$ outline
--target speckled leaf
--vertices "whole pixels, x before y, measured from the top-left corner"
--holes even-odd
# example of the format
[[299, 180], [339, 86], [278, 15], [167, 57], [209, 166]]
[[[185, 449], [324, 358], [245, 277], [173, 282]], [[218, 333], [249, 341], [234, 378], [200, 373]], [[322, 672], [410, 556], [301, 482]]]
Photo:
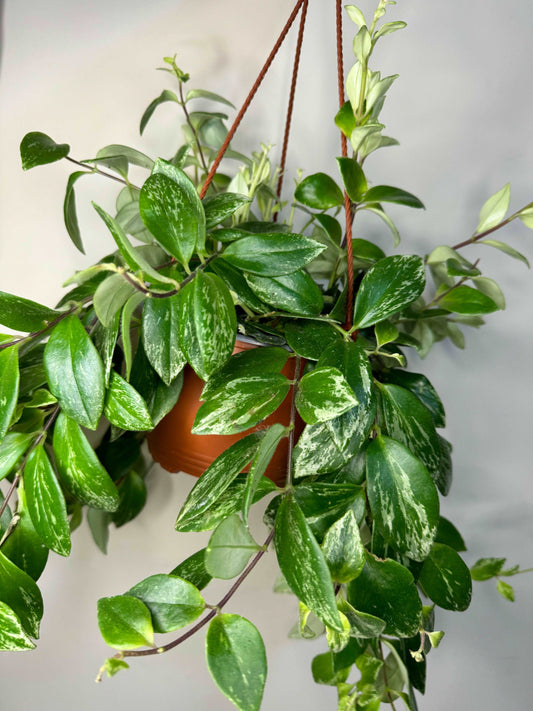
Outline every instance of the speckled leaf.
[[108, 645], [118, 650], [129, 650], [147, 646], [153, 646], [153, 630], [150, 612], [144, 603], [136, 597], [123, 595], [111, 597], [102, 598], [97, 602], [98, 623], [102, 636]]
[[350, 455], [344, 452], [335, 442], [327, 426], [330, 423], [320, 423], [315, 425], [307, 425], [300, 436], [294, 451], [294, 475], [297, 479], [318, 474], [334, 472], [340, 469], [349, 459]]
[[472, 581], [469, 569], [457, 552], [450, 547], [440, 543], [434, 543], [428, 556], [424, 562], [420, 574], [419, 581], [426, 595], [438, 606], [448, 610], [463, 611], [469, 607], [472, 593]]
[[308, 273], [301, 271], [297, 271], [287, 275], [270, 278], [252, 274], [246, 275], [246, 281], [254, 293], [263, 301], [275, 308], [294, 314], [302, 316], [318, 316], [321, 312], [324, 304], [322, 293], [317, 285]]
[[422, 614], [422, 606], [412, 574], [403, 566], [392, 560], [380, 560], [367, 553], [365, 565], [360, 575], [348, 585], [348, 602], [357, 610], [371, 614], [385, 621], [386, 625], [384, 634], [402, 637], [411, 637], [417, 633], [421, 622]]
[[385, 382], [398, 385], [408, 390], [414, 394], [430, 412], [435, 426], [441, 428], [446, 426], [444, 407], [434, 387], [425, 375], [411, 372], [398, 368], [394, 368], [384, 375]]
[[302, 268], [324, 251], [325, 246], [312, 239], [298, 234], [286, 233], [266, 233], [250, 235], [229, 244], [223, 252], [224, 259], [234, 266], [247, 272], [261, 276], [278, 276], [290, 274]]
[[303, 513], [313, 533], [319, 542], [323, 540], [329, 528], [349, 511], [353, 512], [357, 522], [361, 524], [365, 515], [365, 491], [361, 486], [347, 482], [338, 482], [332, 483], [319, 481], [300, 484], [294, 488], [294, 496]]
[[192, 520], [202, 515], [223, 493], [254, 456], [264, 434], [263, 432], [254, 432], [236, 442], [218, 456], [215, 460], [205, 471], [194, 485], [181, 509], [176, 522], [176, 528], [178, 532]]
[[253, 624], [244, 618], [237, 615], [224, 613], [215, 617], [210, 623], [206, 638], [206, 656], [208, 668], [215, 683], [222, 693], [241, 711], [260, 711], [267, 671], [266, 651], [260, 634]]
[[352, 510], [348, 510], [344, 516], [337, 521], [328, 529], [322, 544], [322, 550], [324, 554], [333, 580], [339, 583], [346, 583], [357, 577], [363, 568], [365, 560], [364, 555], [364, 547], [362, 543], [357, 520]]
[[143, 431], [153, 429], [153, 424], [146, 403], [139, 393], [128, 383], [114, 371], [111, 374], [109, 387], [107, 391], [104, 410], [104, 414], [109, 421], [116, 426], [126, 430], [135, 431]]
[[54, 329], [44, 351], [44, 364], [50, 389], [59, 402], [64, 413], [81, 425], [95, 431], [103, 410], [104, 400], [104, 371], [102, 362], [96, 349], [79, 319], [73, 315], [61, 321]]
[[183, 579], [189, 582], [199, 590], [201, 590], [207, 586], [212, 579], [212, 577], [207, 571], [205, 567], [205, 553], [206, 549], [204, 547], [190, 556], [172, 570], [170, 574]]
[[26, 332], [35, 332], [45, 328], [52, 321], [58, 317], [60, 313], [40, 304], [9, 293], [0, 291], [0, 324], [16, 331]]
[[23, 170], [27, 170], [37, 166], [43, 165], [59, 161], [69, 154], [70, 148], [69, 144], [58, 144], [51, 138], [47, 135], [41, 132], [30, 132], [25, 135], [21, 142], [20, 149]]
[[227, 580], [234, 578], [243, 571], [253, 553], [257, 552], [260, 548], [241, 519], [238, 514], [232, 514], [218, 525], [212, 534], [206, 549], [205, 560], [206, 570], [212, 577]]
[[252, 505], [255, 493], [260, 482], [282, 438], [288, 435], [288, 428], [279, 423], [274, 423], [265, 433], [254, 456], [250, 469], [246, 485], [242, 511], [245, 523], [247, 523], [250, 506]]
[[19, 372], [17, 347], [11, 346], [0, 351], [0, 442], [1, 442], [9, 427], [17, 403], [20, 377]]
[[154, 631], [160, 633], [168, 633], [184, 627], [198, 618], [202, 613], [205, 607], [205, 602], [196, 587], [189, 582], [173, 575], [157, 574], [149, 577], [137, 584], [128, 591], [127, 595], [140, 599], [147, 607], [151, 614]]
[[281, 571], [295, 595], [328, 626], [340, 632], [343, 628], [337, 609], [333, 585], [326, 560], [300, 508], [291, 494], [281, 502], [276, 519], [275, 532], [275, 543], [277, 556]]
[[[350, 623], [351, 632], [351, 636], [360, 639], [369, 639], [377, 637], [383, 633], [386, 623], [381, 619], [371, 614], [357, 610], [347, 601], [340, 597], [338, 603], [338, 607]], [[365, 556], [363, 556], [363, 563], [361, 571], [365, 563]]]
[[335, 341], [340, 341], [342, 337], [338, 330], [328, 323], [324, 322], [299, 319], [289, 321], [285, 327], [285, 334], [288, 344], [293, 351], [305, 359], [318, 360], [328, 345]]
[[405, 445], [426, 467], [434, 480], [438, 479], [441, 466], [441, 449], [438, 436], [430, 412], [413, 393], [398, 385], [380, 384], [381, 402], [385, 428], [388, 435], [392, 438]]
[[423, 260], [417, 256], [399, 255], [385, 258], [379, 261], [365, 274], [356, 297], [354, 313], [354, 325], [360, 328], [364, 328], [387, 318], [396, 313], [417, 299], [423, 291], [425, 286], [425, 270]]
[[186, 364], [186, 359], [179, 345], [178, 327], [179, 315], [179, 294], [171, 297], [159, 299], [157, 298], [147, 299], [143, 305], [142, 322], [142, 338], [144, 350], [151, 365], [166, 385], [170, 385]]
[[359, 404], [354, 392], [339, 369], [325, 366], [316, 368], [302, 377], [296, 396], [296, 405], [303, 420], [309, 424], [314, 424], [332, 419], [355, 407]]
[[208, 230], [216, 227], [240, 208], [251, 202], [252, 198], [236, 193], [221, 193], [204, 199], [203, 203], [206, 219], [206, 227]]
[[76, 499], [93, 507], [107, 511], [115, 511], [119, 503], [119, 496], [115, 485], [98, 459], [93, 449], [79, 426], [64, 414], [60, 413], [55, 424], [53, 440], [53, 445], [56, 462], [60, 476], [66, 487]]
[[387, 437], [379, 436], [368, 447], [366, 458], [367, 468], [367, 493], [375, 524], [383, 536], [397, 551], [406, 555], [414, 560], [422, 561], [427, 557], [435, 537], [439, 518], [439, 503], [437, 490], [426, 468], [408, 449], [398, 442]]
[[21, 570], [0, 551], [0, 601], [9, 606], [18, 617], [26, 633], [33, 638], [38, 638], [40, 622], [43, 614], [43, 602], [41, 594], [35, 582], [28, 574]]
[[205, 380], [228, 360], [232, 353], [235, 343], [237, 325], [234, 305], [229, 291], [222, 280], [216, 274], [207, 274], [200, 271], [193, 280], [179, 294], [179, 318], [178, 327], [180, 346], [187, 360], [198, 375]]
[[6, 604], [0, 601], [0, 651], [21, 651], [34, 649], [35, 645], [27, 635], [22, 626], [19, 619], [13, 610]]
[[277, 409], [289, 392], [290, 382], [283, 374], [271, 373], [263, 376], [252, 376], [235, 379], [212, 393], [201, 406], [197, 413], [192, 431], [195, 434], [236, 434], [256, 425]]
[[31, 453], [24, 470], [24, 479], [29, 513], [35, 529], [47, 547], [60, 555], [66, 556], [70, 554], [71, 546], [69, 525], [64, 495], [59, 484], [43, 445], [39, 444]]
[[19, 460], [28, 448], [33, 439], [33, 435], [20, 432], [9, 432], [4, 438], [0, 444], [0, 481], [11, 472]]
[[223, 280], [226, 285], [237, 297], [240, 302], [249, 308], [260, 313], [270, 311], [270, 307], [263, 303], [258, 296], [257, 297], [248, 284], [242, 271], [232, 266], [229, 262], [225, 262], [221, 257], [214, 259], [211, 265], [212, 270]]

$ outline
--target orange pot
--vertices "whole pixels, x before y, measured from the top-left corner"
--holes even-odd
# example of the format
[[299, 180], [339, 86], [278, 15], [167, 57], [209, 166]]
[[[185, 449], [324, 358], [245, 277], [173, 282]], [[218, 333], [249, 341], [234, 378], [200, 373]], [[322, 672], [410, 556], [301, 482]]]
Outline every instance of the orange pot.
[[[147, 437], [149, 449], [153, 459], [169, 472], [183, 471], [198, 478], [216, 458], [231, 445], [252, 431], [259, 430], [278, 422], [288, 426], [290, 421], [291, 398], [289, 394], [275, 412], [255, 427], [235, 435], [196, 435], [191, 433], [196, 414], [200, 406], [200, 398], [204, 383], [189, 366], [185, 367], [183, 386], [178, 403]], [[266, 471], [266, 476], [278, 484], [285, 483], [288, 451], [288, 438], [284, 438], [280, 443]], [[238, 340], [233, 353], [237, 353], [259, 347], [253, 343]], [[295, 359], [289, 359], [282, 372], [290, 379], [294, 378], [295, 368]], [[295, 425], [295, 435], [299, 436], [305, 424], [298, 416]]]

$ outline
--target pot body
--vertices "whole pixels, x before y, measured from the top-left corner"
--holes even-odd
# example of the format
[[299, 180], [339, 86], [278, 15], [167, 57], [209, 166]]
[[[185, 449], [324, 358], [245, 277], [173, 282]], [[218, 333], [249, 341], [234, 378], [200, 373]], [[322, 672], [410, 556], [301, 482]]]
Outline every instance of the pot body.
[[[183, 386], [178, 403], [147, 437], [149, 449], [153, 459], [169, 472], [181, 471], [199, 477], [216, 458], [230, 446], [251, 432], [264, 429], [277, 422], [286, 426], [290, 424], [291, 392], [276, 411], [255, 427], [235, 435], [196, 435], [191, 432], [196, 415], [201, 403], [200, 399], [204, 383], [189, 366], [185, 367]], [[288, 438], [284, 438], [280, 443], [265, 473], [270, 479], [279, 484], [285, 483], [288, 451]], [[281, 373], [291, 379], [295, 377], [295, 359], [289, 359]], [[234, 353], [239, 353], [259, 346], [252, 343], [237, 340]], [[295, 423], [295, 436], [299, 436], [305, 424], [298, 416]]]

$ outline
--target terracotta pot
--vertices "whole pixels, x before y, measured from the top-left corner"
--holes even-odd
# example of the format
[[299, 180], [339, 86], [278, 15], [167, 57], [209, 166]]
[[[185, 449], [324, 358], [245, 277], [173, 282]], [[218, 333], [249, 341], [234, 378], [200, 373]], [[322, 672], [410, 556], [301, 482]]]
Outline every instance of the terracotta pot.
[[[275, 412], [256, 426], [236, 435], [197, 435], [190, 433], [200, 404], [200, 398], [204, 383], [189, 366], [186, 366], [182, 391], [178, 403], [147, 437], [149, 449], [153, 459], [169, 472], [183, 471], [198, 478], [216, 458], [231, 445], [252, 431], [262, 429], [277, 422], [288, 425], [290, 421], [291, 398], [289, 394]], [[286, 477], [286, 467], [288, 451], [288, 438], [284, 438], [279, 445], [265, 474], [276, 483], [283, 484]], [[238, 340], [233, 353], [237, 353], [259, 347], [255, 343]], [[281, 372], [289, 378], [294, 378], [295, 359], [289, 359]], [[300, 434], [304, 426], [303, 422], [298, 416], [295, 428], [296, 437]]]

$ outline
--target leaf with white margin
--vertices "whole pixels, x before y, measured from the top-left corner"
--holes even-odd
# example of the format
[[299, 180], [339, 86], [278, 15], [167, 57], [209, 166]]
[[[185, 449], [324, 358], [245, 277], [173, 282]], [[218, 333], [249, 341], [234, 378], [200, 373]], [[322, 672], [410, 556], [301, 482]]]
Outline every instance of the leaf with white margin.
[[35, 645], [29, 638], [25, 632], [15, 612], [6, 604], [0, 601], [0, 651], [21, 651], [34, 649]]

